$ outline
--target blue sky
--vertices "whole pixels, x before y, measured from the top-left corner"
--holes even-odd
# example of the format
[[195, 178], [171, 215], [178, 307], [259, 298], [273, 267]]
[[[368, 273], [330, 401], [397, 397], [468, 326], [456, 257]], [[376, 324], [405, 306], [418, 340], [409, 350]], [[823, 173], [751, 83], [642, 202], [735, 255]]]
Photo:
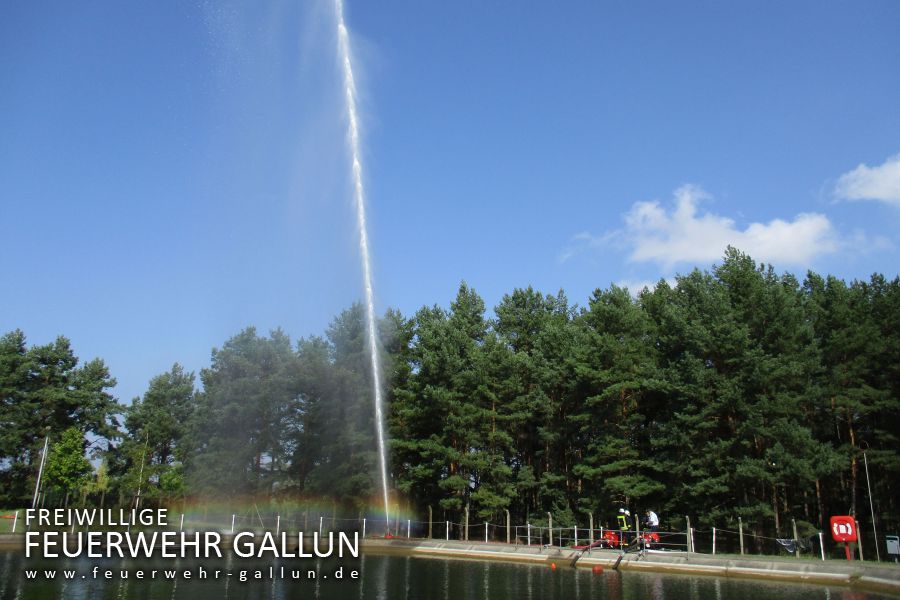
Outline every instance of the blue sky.
[[[896, 2], [377, 2], [345, 1], [362, 107], [364, 162], [377, 301], [410, 315], [421, 305], [447, 305], [463, 278], [483, 295], [490, 308], [516, 286], [565, 292], [583, 305], [593, 289], [620, 282], [634, 286], [714, 263], [729, 242], [800, 276], [809, 269], [854, 280], [878, 272], [894, 277], [900, 263], [900, 5]], [[208, 364], [210, 351], [245, 326], [282, 327], [293, 337], [321, 333], [334, 315], [362, 295], [333, 7], [327, 0], [309, 2], [85, 3], [5, 3], [0, 10], [0, 206], [4, 243], [0, 256], [0, 330], [22, 329], [35, 344], [66, 334], [81, 358], [103, 357], [120, 383], [115, 392], [124, 402], [143, 392], [149, 379], [178, 361], [195, 372]]]

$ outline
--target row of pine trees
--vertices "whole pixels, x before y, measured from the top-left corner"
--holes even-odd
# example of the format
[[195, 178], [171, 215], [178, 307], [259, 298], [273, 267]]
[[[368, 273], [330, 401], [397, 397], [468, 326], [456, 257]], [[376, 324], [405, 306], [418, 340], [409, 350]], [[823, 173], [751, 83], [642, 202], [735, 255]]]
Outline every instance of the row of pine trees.
[[[398, 502], [415, 514], [458, 521], [466, 506], [477, 521], [504, 522], [507, 509], [516, 523], [541, 519], [550, 511], [559, 525], [585, 522], [586, 512], [611, 522], [618, 507], [653, 507], [672, 528], [677, 515], [690, 515], [700, 526], [744, 524], [760, 535], [785, 536], [794, 518], [806, 532], [823, 528], [832, 514], [855, 514], [862, 523], [871, 523], [865, 466], [869, 471], [878, 528], [898, 529], [900, 398], [900, 278], [850, 282], [809, 272], [801, 282], [730, 248], [721, 263], [710, 270], [695, 270], [633, 296], [619, 286], [596, 290], [584, 306], [572, 305], [562, 292], [549, 296], [528, 288], [506, 294], [490, 316], [479, 294], [464, 283], [448, 307], [423, 307], [410, 318], [389, 310], [379, 322], [387, 385], [391, 480]], [[161, 504], [228, 499], [329, 499], [354, 516], [380, 497], [363, 309], [357, 304], [336, 317], [324, 335], [292, 341], [280, 329], [263, 336], [249, 327], [213, 351], [210, 365], [196, 377], [178, 365], [151, 380], [146, 393], [128, 406], [119, 405], [110, 392], [115, 382], [100, 359], [80, 366], [67, 340], [29, 348], [19, 330], [0, 337], [0, 503], [29, 506], [44, 436], [51, 437], [45, 502], [129, 505], [141, 489], [142, 501]]]

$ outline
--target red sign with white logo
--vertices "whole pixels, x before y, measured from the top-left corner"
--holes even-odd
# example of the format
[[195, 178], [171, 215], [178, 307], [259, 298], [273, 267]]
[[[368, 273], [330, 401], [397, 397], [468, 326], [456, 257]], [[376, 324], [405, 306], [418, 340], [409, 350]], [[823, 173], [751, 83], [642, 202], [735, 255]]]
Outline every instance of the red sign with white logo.
[[830, 520], [832, 535], [835, 542], [857, 542], [857, 537], [856, 524], [853, 516], [832, 516]]

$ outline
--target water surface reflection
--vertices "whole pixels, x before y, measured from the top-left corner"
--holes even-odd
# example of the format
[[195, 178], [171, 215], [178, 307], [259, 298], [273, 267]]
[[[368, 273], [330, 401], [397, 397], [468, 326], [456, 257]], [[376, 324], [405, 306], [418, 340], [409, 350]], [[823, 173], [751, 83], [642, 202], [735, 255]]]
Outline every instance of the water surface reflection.
[[[555, 571], [545, 566], [403, 557], [369, 554], [357, 560], [254, 562], [229, 557], [218, 561], [146, 561], [78, 559], [46, 561], [25, 560], [19, 552], [0, 552], [0, 595], [1, 599], [168, 600], [258, 599], [283, 600], [318, 598], [330, 600], [369, 599], [389, 600], [444, 599], [522, 600], [527, 599], [572, 600], [602, 599], [607, 600], [749, 600], [764, 597], [768, 600], [885, 600], [889, 597], [839, 588], [702, 577], [605, 571], [601, 574], [561, 567]], [[191, 578], [166, 579], [165, 572], [191, 570]], [[307, 569], [315, 569], [319, 575], [316, 579], [306, 579]], [[334, 581], [334, 573], [343, 566], [344, 580]], [[359, 580], [349, 580], [350, 570], [359, 570]], [[197, 572], [205, 568], [208, 577], [199, 580]], [[35, 579], [26, 578], [26, 571], [37, 571]], [[93, 567], [99, 567], [100, 579], [92, 576]], [[105, 570], [114, 572], [111, 579], [102, 578]], [[46, 570], [55, 571], [55, 577], [47, 578]], [[137, 579], [137, 571], [143, 571], [143, 579]], [[215, 570], [220, 570], [219, 578], [212, 577]], [[67, 580], [65, 570], [75, 574]], [[153, 569], [157, 571], [155, 579], [149, 576]], [[291, 573], [303, 575], [293, 580]], [[286, 577], [280, 578], [282, 566]]]

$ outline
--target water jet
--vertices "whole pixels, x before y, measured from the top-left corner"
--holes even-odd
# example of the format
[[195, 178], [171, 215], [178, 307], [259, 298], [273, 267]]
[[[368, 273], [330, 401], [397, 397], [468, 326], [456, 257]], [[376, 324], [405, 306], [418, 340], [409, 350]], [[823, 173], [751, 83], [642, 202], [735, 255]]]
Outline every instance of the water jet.
[[360, 254], [363, 272], [366, 312], [366, 325], [375, 408], [375, 421], [379, 458], [379, 463], [385, 514], [386, 532], [389, 532], [390, 519], [388, 495], [387, 467], [380, 360], [377, 345], [375, 310], [365, 206], [365, 193], [363, 181], [356, 96], [356, 88], [350, 52], [348, 31], [345, 25], [343, 13], [343, 0], [335, 0], [338, 40], [338, 53], [344, 76], [344, 87], [348, 120], [348, 141], [352, 162], [353, 192], [359, 231]]

